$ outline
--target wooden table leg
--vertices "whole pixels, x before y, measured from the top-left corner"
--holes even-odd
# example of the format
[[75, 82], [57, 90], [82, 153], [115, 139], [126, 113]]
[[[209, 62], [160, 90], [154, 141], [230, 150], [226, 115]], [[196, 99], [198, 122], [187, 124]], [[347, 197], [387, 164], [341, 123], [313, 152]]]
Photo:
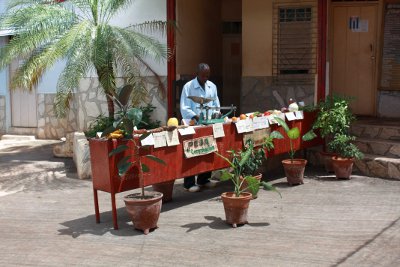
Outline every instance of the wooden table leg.
[[116, 230], [118, 230], [117, 213], [116, 208], [115, 194], [113, 193], [111, 193], [112, 207], [112, 212], [114, 228]]
[[94, 203], [95, 207], [95, 211], [96, 223], [100, 223], [100, 216], [99, 209], [98, 200], [98, 196], [97, 189], [94, 189], [93, 187]]

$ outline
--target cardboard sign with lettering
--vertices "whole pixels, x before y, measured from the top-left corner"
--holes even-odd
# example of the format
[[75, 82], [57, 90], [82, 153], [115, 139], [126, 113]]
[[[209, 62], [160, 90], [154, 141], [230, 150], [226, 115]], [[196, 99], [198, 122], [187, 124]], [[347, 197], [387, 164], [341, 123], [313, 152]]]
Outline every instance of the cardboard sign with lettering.
[[209, 154], [218, 151], [218, 148], [216, 144], [215, 140], [213, 136], [206, 136], [202, 137], [183, 141], [183, 145], [184, 153], [186, 158], [190, 158]]
[[271, 130], [270, 128], [266, 128], [266, 129], [255, 130], [254, 132], [250, 133], [244, 134], [243, 139], [244, 145], [248, 139], [252, 139], [254, 142], [254, 146], [259, 146], [263, 144], [264, 140], [264, 138], [268, 137], [270, 134]]

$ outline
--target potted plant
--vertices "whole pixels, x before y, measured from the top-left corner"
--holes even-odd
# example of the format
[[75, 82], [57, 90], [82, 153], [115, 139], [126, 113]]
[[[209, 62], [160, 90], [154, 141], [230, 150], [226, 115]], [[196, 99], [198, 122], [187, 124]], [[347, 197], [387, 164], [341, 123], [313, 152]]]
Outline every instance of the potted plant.
[[[234, 192], [225, 192], [221, 194], [221, 197], [223, 202], [226, 218], [226, 222], [235, 228], [239, 225], [248, 223], [247, 216], [249, 204], [252, 198], [252, 194], [257, 194], [257, 193], [261, 185], [266, 190], [276, 191], [280, 195], [279, 191], [277, 191], [275, 187], [250, 175], [242, 177], [244, 169], [244, 166], [250, 162], [252, 157], [252, 153], [254, 153], [254, 144], [251, 140], [242, 150], [235, 151], [235, 150], [228, 151], [231, 155], [231, 160], [216, 152], [215, 153], [229, 163], [230, 168], [222, 172], [220, 179], [223, 181], [231, 180], [234, 186]], [[245, 184], [246, 182], [246, 186], [242, 186]], [[246, 192], [248, 190], [251, 192]]]
[[[285, 121], [278, 117], [275, 117], [276, 121], [281, 125], [289, 139], [290, 146], [289, 155], [290, 159], [283, 160], [282, 162], [287, 179], [289, 185], [303, 184], [304, 174], [305, 167], [308, 161], [304, 159], [296, 159], [294, 158], [296, 151], [293, 144], [294, 141], [300, 138], [300, 131], [298, 127], [291, 128], [287, 125]], [[316, 134], [311, 130], [301, 137], [303, 141], [309, 141], [315, 138]], [[284, 138], [282, 134], [277, 131], [273, 131], [270, 137], [280, 139]]]
[[[321, 101], [318, 105], [318, 110], [317, 117], [313, 125], [313, 130], [318, 130], [322, 138], [325, 138], [325, 143], [328, 144], [333, 138], [337, 134], [345, 134], [349, 131], [351, 123], [355, 118], [349, 108], [349, 103], [352, 98], [336, 95], [328, 96], [325, 101]], [[337, 155], [336, 151], [332, 151], [329, 147], [324, 151], [320, 152], [321, 158], [324, 164], [326, 172], [333, 172], [332, 162], [331, 158]]]
[[138, 175], [141, 192], [128, 195], [123, 198], [126, 205], [127, 210], [130, 215], [135, 228], [141, 230], [147, 235], [151, 229], [157, 228], [157, 223], [161, 209], [163, 193], [153, 191], [145, 191], [143, 173], [149, 172], [149, 168], [146, 164], [142, 163], [142, 156], [162, 164], [166, 163], [153, 155], [143, 155], [142, 151], [145, 147], [140, 144], [140, 141], [150, 135], [149, 131], [140, 135], [135, 134], [135, 128], [142, 120], [142, 109], [131, 107], [128, 101], [130, 94], [127, 92], [132, 90], [132, 86], [127, 86], [121, 89], [127, 91], [124, 93], [122, 92], [118, 95], [123, 97], [114, 97], [114, 100], [121, 110], [117, 114], [118, 117], [112, 126], [103, 132], [103, 136], [117, 131], [122, 132], [129, 142], [120, 145], [109, 153], [110, 157], [125, 151], [131, 151], [131, 153], [121, 159], [117, 164], [119, 177], [125, 177], [128, 172], [136, 171]]
[[[274, 148], [273, 142], [271, 137], [266, 137], [261, 145], [256, 148], [254, 142], [251, 138], [246, 141], [245, 148], [252, 151], [252, 153], [250, 153], [249, 160], [245, 161], [241, 173], [241, 178], [251, 176], [255, 177], [260, 182], [262, 178], [262, 174], [260, 168], [263, 162], [266, 158], [265, 150], [269, 151]], [[247, 184], [246, 179], [242, 184], [242, 188], [247, 188], [245, 192], [251, 192]], [[257, 192], [252, 192], [253, 199], [257, 197], [258, 189]], [[244, 154], [244, 151], [240, 152]]]
[[336, 134], [333, 139], [328, 145], [329, 149], [336, 152], [338, 155], [332, 157], [332, 161], [333, 169], [337, 178], [351, 179], [350, 178], [354, 161], [354, 159], [359, 159], [363, 158], [363, 155], [354, 143], [351, 142], [355, 140], [355, 137], [350, 135], [342, 134]]

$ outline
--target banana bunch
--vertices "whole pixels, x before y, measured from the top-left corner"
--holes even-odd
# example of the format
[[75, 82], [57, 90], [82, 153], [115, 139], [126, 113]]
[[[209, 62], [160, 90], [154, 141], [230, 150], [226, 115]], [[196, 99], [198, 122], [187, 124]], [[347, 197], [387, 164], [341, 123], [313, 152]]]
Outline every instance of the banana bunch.
[[110, 139], [120, 139], [124, 137], [124, 132], [120, 129], [118, 129], [108, 135], [107, 138]]

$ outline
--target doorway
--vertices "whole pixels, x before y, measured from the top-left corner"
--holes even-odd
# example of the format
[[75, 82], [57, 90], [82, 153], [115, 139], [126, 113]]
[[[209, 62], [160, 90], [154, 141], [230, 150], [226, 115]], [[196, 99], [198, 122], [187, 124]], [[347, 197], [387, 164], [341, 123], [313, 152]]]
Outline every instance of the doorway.
[[377, 25], [378, 5], [374, 3], [352, 3], [332, 3], [331, 24], [331, 55], [330, 59], [331, 65], [331, 82], [330, 86], [332, 93], [354, 97], [354, 101], [350, 102], [353, 113], [360, 115], [374, 116], [376, 112], [376, 57], [377, 35]]
[[[36, 90], [34, 89], [30, 91], [21, 88], [17, 88], [10, 91], [11, 107], [11, 127], [37, 128], [37, 109], [36, 94]], [[18, 60], [14, 60], [10, 66], [10, 80], [12, 80], [13, 75], [21, 62]]]

